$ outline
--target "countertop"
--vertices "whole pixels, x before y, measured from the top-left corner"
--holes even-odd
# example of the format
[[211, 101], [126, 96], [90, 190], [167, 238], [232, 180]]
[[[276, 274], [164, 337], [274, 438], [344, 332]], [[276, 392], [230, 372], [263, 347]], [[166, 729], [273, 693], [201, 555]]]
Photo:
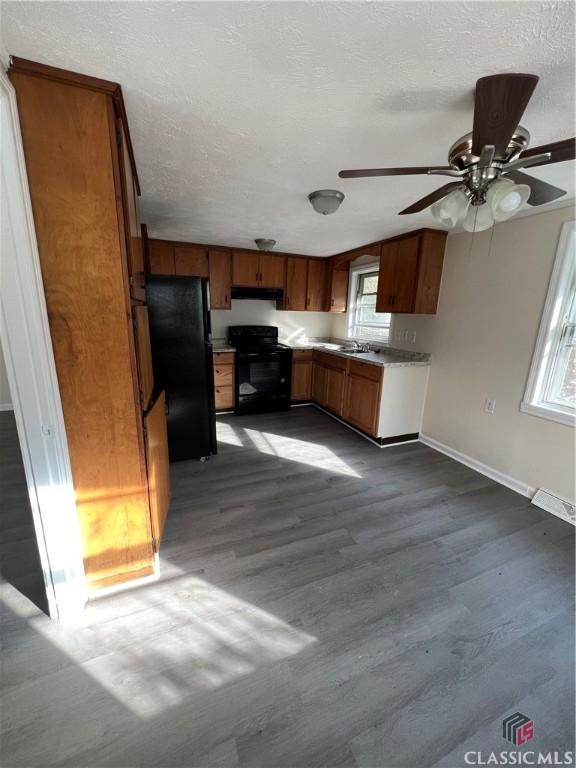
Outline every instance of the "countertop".
[[[426, 354], [385, 348], [380, 352], [373, 351], [366, 353], [341, 352], [338, 348], [341, 344], [325, 342], [289, 342], [281, 339], [281, 343], [295, 350], [318, 350], [341, 357], [359, 360], [382, 367], [430, 366], [430, 356]], [[213, 353], [224, 352], [235, 352], [235, 348], [222, 340], [214, 340], [213, 345]]]

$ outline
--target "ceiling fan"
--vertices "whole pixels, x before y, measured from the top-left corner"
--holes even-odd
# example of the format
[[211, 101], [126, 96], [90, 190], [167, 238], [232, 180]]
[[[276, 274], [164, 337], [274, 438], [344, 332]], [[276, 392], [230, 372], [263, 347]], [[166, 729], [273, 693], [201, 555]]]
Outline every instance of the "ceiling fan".
[[346, 178], [427, 174], [447, 176], [455, 179], [400, 211], [400, 215], [413, 214], [432, 205], [432, 214], [442, 223], [450, 228], [462, 221], [466, 230], [475, 231], [489, 228], [496, 221], [501, 221], [511, 217], [526, 203], [531, 206], [539, 206], [557, 199], [566, 194], [564, 190], [524, 173], [519, 169], [551, 164], [576, 159], [576, 139], [572, 138], [529, 149], [530, 133], [519, 124], [539, 79], [536, 75], [526, 74], [498, 74], [480, 78], [476, 84], [473, 130], [456, 141], [448, 151], [448, 166], [363, 169], [340, 171], [339, 177]]

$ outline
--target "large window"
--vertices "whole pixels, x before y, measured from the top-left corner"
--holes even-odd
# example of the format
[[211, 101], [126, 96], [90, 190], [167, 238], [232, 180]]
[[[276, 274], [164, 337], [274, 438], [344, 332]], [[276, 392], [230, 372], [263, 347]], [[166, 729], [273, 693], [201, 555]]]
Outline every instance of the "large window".
[[385, 313], [376, 313], [376, 300], [378, 281], [378, 270], [373, 266], [362, 270], [355, 270], [351, 272], [351, 290], [348, 332], [349, 338], [368, 341], [375, 341], [388, 342], [390, 335], [391, 314]]
[[576, 410], [576, 222], [571, 222], [564, 225], [562, 232], [529, 377], [525, 397], [521, 405], [521, 411], [564, 423], [573, 424]]

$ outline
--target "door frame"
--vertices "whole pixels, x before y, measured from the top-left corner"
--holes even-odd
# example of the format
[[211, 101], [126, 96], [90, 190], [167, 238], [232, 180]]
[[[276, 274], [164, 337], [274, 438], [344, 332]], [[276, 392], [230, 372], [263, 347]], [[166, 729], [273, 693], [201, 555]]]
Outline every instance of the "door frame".
[[74, 615], [85, 606], [87, 597], [79, 523], [77, 517], [71, 466], [48, 319], [14, 88], [0, 64], [0, 129], [2, 136], [1, 161], [2, 165], [0, 267], [0, 335], [21, 449], [29, 497], [51, 617], [61, 619]]

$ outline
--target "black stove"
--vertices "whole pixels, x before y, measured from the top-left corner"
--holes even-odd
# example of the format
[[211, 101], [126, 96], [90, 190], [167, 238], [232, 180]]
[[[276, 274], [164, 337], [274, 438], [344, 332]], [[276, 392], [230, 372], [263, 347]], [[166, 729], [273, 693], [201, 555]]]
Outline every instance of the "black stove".
[[278, 328], [273, 326], [247, 325], [229, 326], [228, 342], [236, 348], [235, 383], [236, 413], [251, 413], [284, 410], [290, 407], [292, 351], [288, 346], [278, 343]]

